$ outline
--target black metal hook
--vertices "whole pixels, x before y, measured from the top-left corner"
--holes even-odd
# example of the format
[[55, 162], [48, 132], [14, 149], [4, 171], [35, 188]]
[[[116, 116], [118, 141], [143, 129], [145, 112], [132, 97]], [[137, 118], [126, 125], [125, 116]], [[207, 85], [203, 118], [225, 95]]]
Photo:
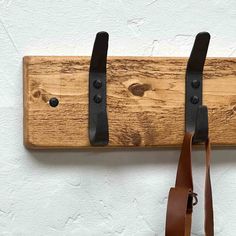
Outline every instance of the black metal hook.
[[208, 111], [207, 107], [202, 105], [202, 98], [203, 76], [203, 71], [206, 57], [210, 40], [210, 34], [207, 32], [201, 32], [196, 36], [193, 48], [190, 57], [188, 61], [186, 75], [186, 86], [185, 109], [185, 130], [188, 132], [194, 133], [193, 143], [198, 143], [206, 141], [208, 138]]
[[108, 120], [107, 116], [106, 103], [106, 72], [107, 56], [108, 44], [109, 36], [107, 32], [99, 32], [96, 36], [93, 49], [92, 55], [90, 63], [89, 76], [89, 134], [90, 144], [94, 146], [104, 146], [108, 144], [109, 140]]

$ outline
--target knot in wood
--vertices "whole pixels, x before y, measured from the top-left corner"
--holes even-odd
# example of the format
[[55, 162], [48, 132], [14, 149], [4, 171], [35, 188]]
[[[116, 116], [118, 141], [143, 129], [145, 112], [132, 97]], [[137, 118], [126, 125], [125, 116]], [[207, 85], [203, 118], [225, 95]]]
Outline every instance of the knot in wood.
[[151, 90], [151, 86], [149, 84], [145, 84], [133, 83], [135, 84], [131, 84], [128, 89], [134, 96], [140, 96], [140, 97], [144, 96], [145, 91]]

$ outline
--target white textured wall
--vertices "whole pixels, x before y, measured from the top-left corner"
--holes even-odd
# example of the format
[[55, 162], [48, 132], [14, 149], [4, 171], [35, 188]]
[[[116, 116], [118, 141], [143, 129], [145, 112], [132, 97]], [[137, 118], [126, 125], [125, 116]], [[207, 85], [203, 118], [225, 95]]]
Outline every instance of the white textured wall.
[[[209, 31], [212, 35], [209, 56], [236, 56], [236, 0], [183, 0], [179, 1], [165, 0], [60, 0], [45, 1], [39, 0], [0, 0], [0, 236], [12, 236], [52, 236], [56, 235], [103, 236], [164, 236], [164, 230], [167, 192], [174, 183], [178, 154], [178, 150], [104, 152], [54, 151], [50, 152], [28, 151], [22, 146], [22, 56], [27, 55], [90, 55], [96, 31], [105, 30], [110, 33], [109, 55], [144, 55], [189, 56], [195, 34], [200, 31]], [[216, 236], [236, 236], [236, 149], [226, 149], [213, 151], [212, 178], [214, 195]], [[194, 171], [196, 191], [202, 193], [203, 181], [203, 154], [200, 150], [194, 153]], [[203, 235], [202, 197], [194, 213], [193, 226], [193, 235]]]

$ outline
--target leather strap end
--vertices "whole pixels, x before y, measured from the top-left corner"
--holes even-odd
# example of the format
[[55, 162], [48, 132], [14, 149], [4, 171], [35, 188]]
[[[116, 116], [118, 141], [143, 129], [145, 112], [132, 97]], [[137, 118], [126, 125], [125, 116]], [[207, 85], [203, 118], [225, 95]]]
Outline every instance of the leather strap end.
[[185, 188], [177, 187], [175, 188], [171, 188], [169, 193], [167, 210], [166, 223], [166, 231], [165, 236], [188, 236], [190, 235], [191, 223], [191, 211], [188, 210], [189, 204], [189, 199], [191, 191], [192, 190]]

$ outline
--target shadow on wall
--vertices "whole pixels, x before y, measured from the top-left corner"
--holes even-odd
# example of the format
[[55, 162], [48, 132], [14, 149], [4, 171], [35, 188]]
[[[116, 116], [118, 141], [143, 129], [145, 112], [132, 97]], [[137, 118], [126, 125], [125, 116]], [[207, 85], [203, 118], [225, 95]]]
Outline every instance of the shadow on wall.
[[[98, 149], [86, 151], [76, 150], [36, 150], [27, 150], [29, 156], [33, 158], [38, 162], [43, 165], [54, 166], [84, 166], [111, 167], [118, 167], [154, 165], [159, 165], [163, 167], [172, 165], [177, 167], [178, 160], [180, 153], [180, 149], [174, 148], [162, 149], [149, 149], [148, 151], [145, 149], [104, 149], [100, 150]], [[225, 166], [223, 165], [232, 166], [236, 166], [235, 148], [214, 148], [212, 152], [212, 166]], [[192, 156], [193, 160], [193, 165], [197, 167], [204, 165], [204, 156], [205, 154], [202, 147], [197, 147], [194, 151]]]

